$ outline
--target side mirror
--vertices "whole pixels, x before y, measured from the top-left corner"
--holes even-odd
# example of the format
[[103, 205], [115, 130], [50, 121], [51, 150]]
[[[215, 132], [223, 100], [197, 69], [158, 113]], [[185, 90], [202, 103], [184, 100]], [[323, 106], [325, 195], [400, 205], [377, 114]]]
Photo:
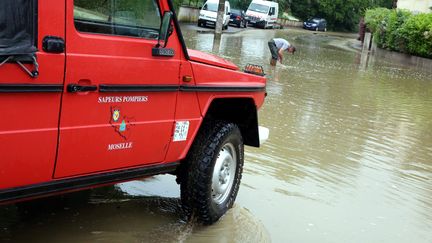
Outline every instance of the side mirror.
[[171, 57], [175, 55], [174, 49], [170, 48], [165, 48], [168, 42], [169, 36], [172, 34], [173, 30], [171, 23], [173, 18], [173, 13], [169, 11], [165, 11], [163, 16], [161, 25], [160, 26], [158, 41], [155, 47], [152, 48], [152, 56], [158, 56]]
[[158, 42], [156, 47], [160, 47], [165, 48], [168, 42], [169, 36], [170, 36], [171, 22], [173, 17], [173, 13], [169, 11], [164, 12], [164, 13], [162, 21], [159, 32]]

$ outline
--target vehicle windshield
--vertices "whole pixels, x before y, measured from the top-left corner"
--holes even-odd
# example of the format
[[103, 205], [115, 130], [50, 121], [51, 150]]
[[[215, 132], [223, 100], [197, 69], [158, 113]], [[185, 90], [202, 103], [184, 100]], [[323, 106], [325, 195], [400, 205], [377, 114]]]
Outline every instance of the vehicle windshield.
[[231, 9], [231, 13], [236, 14], [240, 15], [238, 14], [240, 14], [240, 10], [235, 9]]
[[203, 10], [211, 11], [213, 12], [217, 12], [218, 8], [218, 3], [214, 2], [208, 2], [203, 8]]
[[248, 9], [248, 10], [261, 13], [266, 13], [264, 14], [268, 13], [269, 7], [270, 6], [260, 5], [262, 4], [251, 3]]
[[308, 23], [309, 22], [319, 23], [320, 21], [320, 19], [309, 19]]

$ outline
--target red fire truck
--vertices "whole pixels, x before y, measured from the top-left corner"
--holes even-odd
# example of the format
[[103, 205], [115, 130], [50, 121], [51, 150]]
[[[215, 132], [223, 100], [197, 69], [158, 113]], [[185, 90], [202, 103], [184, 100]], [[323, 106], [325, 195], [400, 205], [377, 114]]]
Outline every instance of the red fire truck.
[[181, 201], [188, 215], [194, 215], [203, 223], [210, 224], [218, 220], [232, 205], [239, 189], [244, 157], [243, 144], [259, 147], [260, 141], [257, 111], [264, 103], [266, 80], [254, 66], [244, 72], [231, 62], [209, 54], [186, 49], [171, 0], [0, 0], [0, 203], [3, 204], [95, 187], [165, 173], [175, 174], [181, 186]]

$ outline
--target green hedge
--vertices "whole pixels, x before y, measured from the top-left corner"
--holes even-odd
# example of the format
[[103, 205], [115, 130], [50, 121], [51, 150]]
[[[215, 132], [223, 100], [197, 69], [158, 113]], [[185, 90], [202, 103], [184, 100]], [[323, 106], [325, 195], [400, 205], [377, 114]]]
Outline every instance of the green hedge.
[[432, 58], [432, 14], [412, 14], [411, 12], [404, 10], [392, 10], [381, 8], [377, 8], [366, 11], [365, 21], [369, 29], [373, 34], [376, 44], [377, 42], [378, 47], [410, 54], [430, 58]]

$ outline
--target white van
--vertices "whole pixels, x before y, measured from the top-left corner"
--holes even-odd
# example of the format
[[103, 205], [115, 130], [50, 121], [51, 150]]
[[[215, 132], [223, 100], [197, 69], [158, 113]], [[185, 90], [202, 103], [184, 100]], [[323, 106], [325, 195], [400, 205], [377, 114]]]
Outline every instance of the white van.
[[252, 0], [251, 4], [249, 6], [248, 10], [246, 11], [246, 15], [249, 19], [249, 22], [251, 25], [263, 28], [273, 28], [275, 25], [277, 20], [278, 14], [278, 3], [276, 2], [261, 0]]
[[[198, 26], [204, 26], [204, 27], [208, 25], [215, 26], [217, 15], [219, 1], [217, 0], [207, 0], [200, 11], [200, 13], [198, 21]], [[225, 1], [225, 6], [223, 20], [223, 29], [228, 29], [228, 27], [230, 16], [230, 3], [227, 1]]]

